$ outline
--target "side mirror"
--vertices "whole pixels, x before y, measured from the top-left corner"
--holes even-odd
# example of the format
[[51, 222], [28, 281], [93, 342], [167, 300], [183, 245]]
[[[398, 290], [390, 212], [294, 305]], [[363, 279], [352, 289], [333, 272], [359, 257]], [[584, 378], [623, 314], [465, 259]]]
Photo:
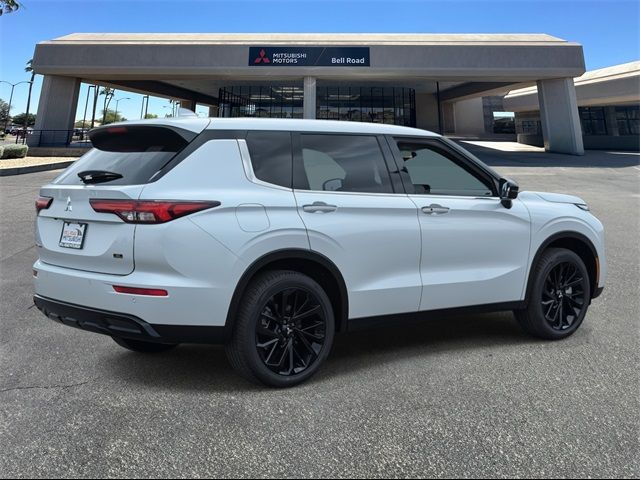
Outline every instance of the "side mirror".
[[519, 192], [519, 188], [518, 184], [514, 181], [503, 177], [500, 181], [500, 196], [502, 205], [506, 208], [511, 208], [512, 204], [512, 200], [517, 198]]

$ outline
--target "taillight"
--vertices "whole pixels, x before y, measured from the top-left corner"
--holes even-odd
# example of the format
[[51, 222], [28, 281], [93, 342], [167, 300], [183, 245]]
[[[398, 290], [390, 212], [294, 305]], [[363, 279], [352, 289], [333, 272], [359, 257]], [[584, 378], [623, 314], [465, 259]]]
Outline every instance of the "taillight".
[[48, 209], [50, 206], [54, 198], [48, 197], [39, 196], [36, 200], [35, 202], [35, 206], [37, 213], [44, 209]]
[[107, 130], [108, 133], [125, 133], [127, 132], [127, 128], [123, 126], [118, 126], [120, 127], [108, 127]]
[[168, 292], [166, 290], [162, 289], [146, 288], [130, 287], [113, 285], [113, 288], [116, 292], [121, 293], [138, 295], [151, 296], [168, 296]]
[[154, 224], [163, 223], [191, 214], [207, 209], [219, 206], [221, 202], [213, 201], [146, 201], [124, 200], [90, 199], [90, 203], [94, 211], [101, 213], [111, 213], [116, 215], [122, 219], [125, 223], [144, 224]]

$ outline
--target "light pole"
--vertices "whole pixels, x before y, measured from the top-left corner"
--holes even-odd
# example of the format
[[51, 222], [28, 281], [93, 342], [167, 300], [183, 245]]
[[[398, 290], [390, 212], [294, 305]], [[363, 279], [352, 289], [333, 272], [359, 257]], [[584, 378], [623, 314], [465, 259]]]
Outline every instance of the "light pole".
[[9, 85], [11, 85], [11, 92], [8, 107], [7, 118], [6, 116], [3, 132], [6, 131], [8, 124], [9, 119], [12, 100], [14, 90], [15, 86], [16, 86], [23, 83], [33, 83], [30, 81], [23, 81], [15, 83], [16, 84], [6, 81], [0, 81], [0, 83], [5, 83]]
[[147, 112], [148, 107], [149, 95], [144, 95], [142, 99], [141, 112], [141, 119], [145, 119]]
[[116, 106], [115, 110], [114, 121], [117, 122], [118, 120], [117, 116], [118, 114], [118, 105], [119, 101], [124, 100], [130, 100], [130, 97], [123, 97], [119, 99], [116, 99]]
[[180, 103], [180, 101], [171, 99], [169, 101], [169, 106], [164, 106], [161, 108], [170, 108], [171, 110], [171, 117], [177, 117], [178, 113], [178, 109], [177, 107]]
[[97, 88], [96, 85], [90, 85], [87, 90], [87, 94], [84, 111], [82, 126], [82, 134], [84, 135], [85, 126], [87, 110], [88, 108], [89, 95], [91, 91], [92, 88], [95, 89]]
[[169, 108], [171, 109], [171, 113], [166, 115], [168, 117], [177, 117], [177, 115], [178, 111], [177, 111], [176, 107], [179, 103], [179, 101], [169, 100], [170, 105], [168, 106], [165, 105], [161, 107], [164, 108]]

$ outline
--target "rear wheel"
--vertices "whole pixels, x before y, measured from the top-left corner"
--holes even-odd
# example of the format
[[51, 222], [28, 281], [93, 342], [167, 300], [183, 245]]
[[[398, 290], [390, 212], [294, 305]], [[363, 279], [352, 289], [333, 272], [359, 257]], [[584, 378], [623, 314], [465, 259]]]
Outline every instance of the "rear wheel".
[[334, 315], [330, 300], [320, 285], [306, 275], [292, 271], [273, 271], [262, 274], [251, 283], [244, 294], [237, 316], [231, 340], [226, 348], [228, 358], [235, 369], [248, 380], [275, 387], [288, 387], [301, 383], [316, 373], [328, 355], [333, 342], [335, 327]]
[[558, 248], [551, 248], [543, 253], [534, 270], [527, 309], [515, 311], [516, 317], [523, 329], [532, 335], [540, 338], [553, 340], [566, 338], [574, 333], [582, 323], [586, 314], [591, 296], [588, 272], [581, 258], [570, 250]]
[[122, 347], [127, 349], [133, 351], [141, 353], [158, 353], [170, 350], [176, 347], [178, 344], [167, 344], [148, 342], [143, 341], [126, 339], [117, 337], [112, 337], [115, 342]]

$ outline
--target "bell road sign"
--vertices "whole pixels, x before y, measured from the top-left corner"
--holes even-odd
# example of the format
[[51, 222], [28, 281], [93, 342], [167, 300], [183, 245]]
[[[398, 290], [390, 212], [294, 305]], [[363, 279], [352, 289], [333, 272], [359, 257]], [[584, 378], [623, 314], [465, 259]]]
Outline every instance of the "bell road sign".
[[283, 66], [292, 67], [301, 66], [348, 67], [370, 67], [369, 47], [275, 47], [249, 47], [249, 66], [261, 66], [276, 67]]

